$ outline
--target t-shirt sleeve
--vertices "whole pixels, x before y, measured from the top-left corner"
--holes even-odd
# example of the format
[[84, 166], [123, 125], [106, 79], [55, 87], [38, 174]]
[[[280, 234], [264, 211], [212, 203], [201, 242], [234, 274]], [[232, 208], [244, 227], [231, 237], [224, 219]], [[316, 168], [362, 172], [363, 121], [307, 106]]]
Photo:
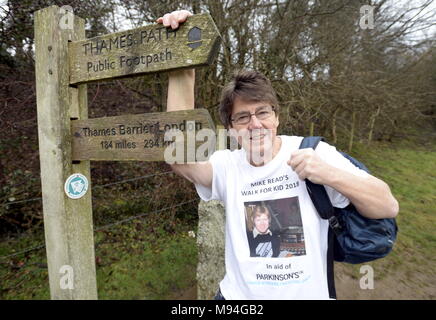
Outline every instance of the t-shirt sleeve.
[[[342, 154], [337, 151], [335, 147], [321, 141], [316, 150], [317, 154], [325, 161], [332, 166], [346, 171], [352, 174], [362, 177], [368, 177], [369, 175], [367, 172], [357, 167], [353, 164], [346, 158]], [[329, 186], [325, 186], [328, 195], [333, 206], [340, 208], [346, 207], [350, 203], [349, 199], [336, 190]]]
[[227, 171], [225, 166], [229, 160], [227, 154], [228, 150], [220, 150], [213, 153], [209, 160], [208, 160], [212, 166], [213, 174], [212, 183], [212, 187], [208, 188], [200, 184], [195, 184], [196, 191], [201, 199], [205, 201], [216, 200], [224, 201], [224, 195], [225, 191]]

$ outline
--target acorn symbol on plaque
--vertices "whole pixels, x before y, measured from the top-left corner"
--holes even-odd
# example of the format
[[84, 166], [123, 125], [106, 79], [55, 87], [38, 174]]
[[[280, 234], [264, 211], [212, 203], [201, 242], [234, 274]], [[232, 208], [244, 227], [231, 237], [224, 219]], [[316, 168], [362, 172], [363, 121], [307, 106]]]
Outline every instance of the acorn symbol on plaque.
[[190, 29], [188, 33], [188, 44], [187, 44], [191, 49], [195, 49], [202, 45], [201, 36], [201, 29], [197, 27], [194, 27]]

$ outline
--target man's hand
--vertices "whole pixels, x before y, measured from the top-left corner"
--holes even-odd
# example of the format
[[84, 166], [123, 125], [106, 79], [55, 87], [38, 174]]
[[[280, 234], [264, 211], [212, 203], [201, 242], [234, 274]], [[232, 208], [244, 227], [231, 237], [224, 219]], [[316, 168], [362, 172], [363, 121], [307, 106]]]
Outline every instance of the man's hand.
[[371, 175], [363, 176], [358, 176], [347, 171], [333, 166], [323, 160], [310, 148], [300, 149], [292, 153], [288, 163], [298, 175], [300, 179], [308, 179], [315, 184], [327, 185], [336, 190], [350, 200], [360, 213], [364, 216], [371, 219], [394, 218], [398, 213], [399, 208], [397, 200], [393, 196], [388, 185], [381, 180]]
[[[195, 101], [194, 91], [195, 79], [195, 69], [183, 69], [170, 72], [169, 73], [167, 104], [167, 111], [187, 110], [194, 109]], [[209, 162], [199, 162], [192, 164], [172, 164], [171, 167], [176, 173], [194, 183], [203, 185], [208, 188], [212, 187], [213, 168]], [[164, 16], [157, 19], [156, 22], [161, 23], [166, 27], [170, 27], [173, 29], [177, 29], [181, 23], [185, 22], [192, 13], [185, 10], [181, 10], [165, 14]]]
[[159, 17], [156, 21], [157, 23], [161, 23], [166, 27], [170, 27], [170, 25], [172, 29], [176, 29], [178, 28], [180, 23], [185, 22], [188, 17], [193, 15], [192, 14], [192, 13], [186, 10], [181, 10], [177, 11], [174, 11], [170, 13], [165, 14], [163, 17]]
[[295, 151], [291, 154], [290, 160], [287, 162], [297, 174], [301, 180], [308, 179], [312, 182], [316, 184], [328, 184], [329, 180], [329, 176], [332, 171], [332, 167], [320, 158], [313, 149], [309, 148], [304, 149], [300, 149]]
[[[173, 111], [194, 109], [195, 102], [194, 97], [195, 73], [195, 69], [183, 69], [170, 72], [169, 73], [167, 104], [167, 112]], [[170, 27], [173, 29], [177, 29], [181, 23], [185, 22], [192, 13], [186, 10], [179, 10], [168, 13], [156, 20], [157, 23], [161, 23], [166, 27]]]

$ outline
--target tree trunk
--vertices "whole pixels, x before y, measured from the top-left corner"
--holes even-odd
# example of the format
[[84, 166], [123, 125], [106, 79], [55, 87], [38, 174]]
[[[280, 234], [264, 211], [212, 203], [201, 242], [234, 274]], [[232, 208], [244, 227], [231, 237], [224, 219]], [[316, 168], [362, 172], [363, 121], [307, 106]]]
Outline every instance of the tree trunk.
[[333, 114], [332, 121], [332, 143], [335, 144], [337, 143], [337, 139], [336, 126], [336, 116], [339, 109], [336, 109]]
[[373, 133], [376, 117], [379, 115], [380, 111], [380, 106], [378, 106], [377, 111], [372, 116], [370, 122], [370, 127], [368, 136], [368, 140], [367, 144], [369, 145], [371, 143], [372, 139]]
[[351, 152], [353, 144], [354, 135], [356, 119], [356, 111], [353, 111], [352, 115], [352, 119], [351, 130], [350, 135], [348, 148], [348, 152]]
[[310, 123], [309, 136], [313, 136], [314, 134], [314, 122], [311, 121]]

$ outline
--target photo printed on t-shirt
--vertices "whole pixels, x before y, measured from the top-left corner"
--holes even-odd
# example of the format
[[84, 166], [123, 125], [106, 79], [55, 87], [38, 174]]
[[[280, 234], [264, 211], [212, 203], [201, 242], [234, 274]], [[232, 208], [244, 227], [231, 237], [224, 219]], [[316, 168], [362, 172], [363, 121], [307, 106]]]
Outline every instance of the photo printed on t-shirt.
[[247, 238], [249, 245], [251, 257], [262, 257], [266, 258], [277, 257], [289, 257], [306, 255], [305, 241], [299, 201], [298, 197], [293, 197], [271, 200], [244, 202]]

